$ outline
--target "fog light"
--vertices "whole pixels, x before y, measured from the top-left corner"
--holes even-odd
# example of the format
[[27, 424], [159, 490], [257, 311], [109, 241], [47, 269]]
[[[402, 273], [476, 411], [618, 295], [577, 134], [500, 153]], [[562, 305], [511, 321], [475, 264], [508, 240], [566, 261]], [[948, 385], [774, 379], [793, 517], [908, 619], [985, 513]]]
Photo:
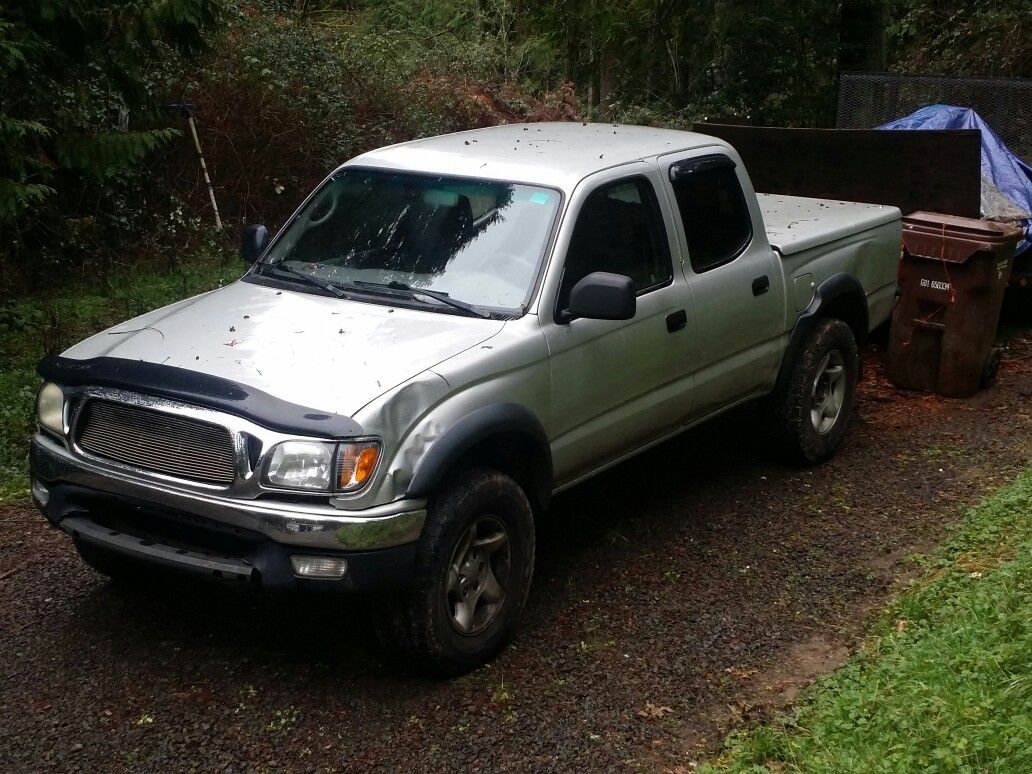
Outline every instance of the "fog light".
[[341, 558], [310, 556], [291, 556], [291, 562], [295, 575], [302, 577], [329, 579], [337, 579], [343, 577], [347, 571], [347, 563], [345, 559]]
[[47, 506], [49, 499], [49, 491], [43, 483], [37, 480], [33, 480], [31, 484], [31, 489], [32, 495], [37, 504], [42, 508]]

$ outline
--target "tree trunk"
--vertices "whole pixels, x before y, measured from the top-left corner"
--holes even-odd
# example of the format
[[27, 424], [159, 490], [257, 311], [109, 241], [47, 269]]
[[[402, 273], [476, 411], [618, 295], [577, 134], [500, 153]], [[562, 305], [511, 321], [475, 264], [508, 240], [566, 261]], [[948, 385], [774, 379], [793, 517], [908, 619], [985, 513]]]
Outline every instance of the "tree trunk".
[[885, 44], [886, 10], [884, 0], [844, 0], [841, 7], [840, 24], [839, 69], [844, 70], [884, 70], [886, 65], [886, 48]]
[[598, 77], [598, 89], [599, 103], [606, 101], [612, 94], [614, 90], [615, 74], [617, 68], [617, 64], [612, 54], [604, 48], [599, 52]]
[[601, 53], [598, 49], [593, 47], [590, 65], [591, 69], [591, 75], [589, 101], [592, 108], [599, 107], [601, 99]]

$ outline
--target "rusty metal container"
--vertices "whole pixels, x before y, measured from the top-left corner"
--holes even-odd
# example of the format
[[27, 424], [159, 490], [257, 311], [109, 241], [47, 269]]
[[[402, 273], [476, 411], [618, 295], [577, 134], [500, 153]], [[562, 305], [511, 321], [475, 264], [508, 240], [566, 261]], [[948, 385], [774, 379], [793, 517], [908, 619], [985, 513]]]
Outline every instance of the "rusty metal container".
[[994, 344], [1004, 293], [1010, 278], [1015, 248], [1021, 237], [1021, 230], [999, 223], [926, 212], [916, 212], [903, 219], [903, 253], [900, 271], [901, 295], [893, 312], [888, 355], [888, 377], [899, 387], [935, 392], [952, 397], [966, 397], [993, 382], [1000, 360]]

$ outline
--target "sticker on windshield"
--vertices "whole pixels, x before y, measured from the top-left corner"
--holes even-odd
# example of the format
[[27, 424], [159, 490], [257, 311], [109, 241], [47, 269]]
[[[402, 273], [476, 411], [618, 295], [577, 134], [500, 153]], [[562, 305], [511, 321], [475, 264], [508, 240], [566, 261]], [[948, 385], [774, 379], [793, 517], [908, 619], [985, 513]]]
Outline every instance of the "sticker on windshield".
[[550, 194], [543, 192], [533, 192], [529, 198], [529, 202], [536, 204], [547, 204], [550, 200]]

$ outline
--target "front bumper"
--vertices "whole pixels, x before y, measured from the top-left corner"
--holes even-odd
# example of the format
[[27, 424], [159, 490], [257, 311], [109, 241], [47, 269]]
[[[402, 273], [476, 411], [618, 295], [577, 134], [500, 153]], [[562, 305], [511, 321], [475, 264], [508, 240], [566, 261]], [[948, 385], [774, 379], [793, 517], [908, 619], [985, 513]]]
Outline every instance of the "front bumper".
[[[342, 511], [328, 504], [238, 499], [180, 489], [171, 483], [158, 482], [123, 471], [116, 472], [72, 454], [58, 442], [38, 435], [31, 444], [32, 480], [42, 482], [48, 491], [47, 504], [37, 503], [50, 522], [80, 540], [93, 543], [132, 558], [196, 574], [256, 582], [268, 588], [337, 587], [359, 590], [403, 586], [409, 578], [426, 513], [424, 501], [400, 501], [355, 512]], [[295, 578], [290, 562], [290, 555], [341, 557], [347, 559], [348, 571], [340, 581]]]

